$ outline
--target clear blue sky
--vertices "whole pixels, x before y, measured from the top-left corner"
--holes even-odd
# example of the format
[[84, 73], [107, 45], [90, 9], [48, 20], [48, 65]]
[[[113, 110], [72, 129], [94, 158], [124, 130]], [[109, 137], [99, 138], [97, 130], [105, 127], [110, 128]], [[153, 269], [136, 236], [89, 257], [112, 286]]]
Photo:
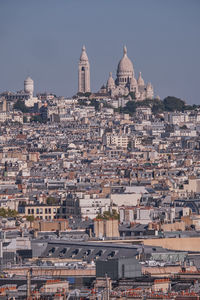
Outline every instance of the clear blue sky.
[[129, 58], [133, 61], [136, 75], [141, 70], [145, 81], [151, 81], [155, 89], [155, 94], [163, 98], [169, 95], [180, 97], [190, 103], [200, 104], [200, 8], [200, 0], [0, 0], [0, 92], [7, 90], [14, 91], [23, 89], [23, 82], [26, 76], [30, 75], [35, 81], [35, 92], [50, 91], [58, 95], [71, 96], [77, 92], [78, 64], [82, 45], [85, 44], [91, 67], [91, 89], [96, 92], [107, 79], [110, 71], [115, 75], [118, 62], [122, 55], [124, 43], [127, 47]]

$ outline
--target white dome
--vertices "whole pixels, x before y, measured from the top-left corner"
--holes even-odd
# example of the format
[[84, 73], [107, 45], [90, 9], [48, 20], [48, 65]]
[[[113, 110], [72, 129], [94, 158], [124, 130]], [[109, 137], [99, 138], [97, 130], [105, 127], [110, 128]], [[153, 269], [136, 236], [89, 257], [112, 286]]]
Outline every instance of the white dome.
[[133, 86], [137, 86], [137, 79], [136, 81], [135, 77], [132, 77], [130, 81], [130, 85]]
[[80, 57], [80, 61], [88, 61], [88, 56], [87, 55], [85, 46], [82, 47], [82, 52]]
[[26, 83], [33, 83], [33, 80], [29, 75], [25, 80]]
[[128, 58], [127, 53], [127, 49], [128, 48], [124, 47], [124, 53], [123, 57], [120, 61], [118, 65], [117, 72], [118, 77], [119, 75], [123, 75], [127, 76], [125, 75], [132, 77], [134, 73], [133, 66], [133, 65], [130, 59]]

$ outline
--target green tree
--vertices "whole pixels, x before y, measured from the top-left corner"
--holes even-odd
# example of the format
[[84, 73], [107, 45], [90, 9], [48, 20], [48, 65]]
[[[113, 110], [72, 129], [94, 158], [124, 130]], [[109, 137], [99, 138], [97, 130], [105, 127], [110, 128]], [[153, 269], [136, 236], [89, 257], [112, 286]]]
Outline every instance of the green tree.
[[18, 213], [16, 210], [11, 210], [10, 208], [6, 209], [4, 208], [0, 208], [0, 216], [5, 218], [12, 217], [14, 218], [17, 217]]
[[51, 196], [50, 196], [46, 199], [46, 203], [49, 205], [54, 205], [59, 203], [59, 200]]
[[30, 121], [32, 122], [36, 122], [43, 123], [43, 121], [41, 115], [34, 115], [36, 116], [32, 116]]
[[182, 100], [178, 98], [171, 96], [166, 97], [163, 101], [164, 107], [164, 109], [167, 111], [183, 111], [185, 108], [185, 102]]
[[163, 112], [164, 110], [164, 104], [163, 102], [159, 100], [155, 100], [153, 103], [152, 109], [152, 113], [154, 114], [158, 114]]
[[83, 94], [85, 95], [84, 96], [88, 98], [90, 97], [91, 93], [92, 92], [87, 92]]
[[95, 99], [91, 99], [89, 106], [94, 106], [96, 111], [99, 111], [100, 109], [100, 103]]
[[135, 97], [135, 93], [134, 92], [130, 92], [129, 95], [131, 96], [132, 100], [133, 100], [137, 99]]
[[26, 216], [26, 220], [30, 222], [33, 222], [35, 218], [34, 217], [33, 215], [29, 215], [31, 216]]
[[0, 208], [0, 216], [5, 218], [6, 216], [7, 218], [7, 214], [5, 209], [4, 208]]
[[104, 211], [104, 212], [103, 214], [99, 214], [97, 215], [97, 219], [104, 220], [114, 219], [119, 220], [119, 215], [115, 209], [114, 210], [113, 208], [112, 213], [109, 211]]
[[128, 114], [133, 115], [135, 113], [137, 105], [136, 105], [135, 101], [130, 101], [126, 103], [126, 105], [123, 110], [124, 113], [130, 113]]
[[18, 101], [14, 104], [13, 108], [14, 106], [14, 109], [19, 110], [24, 113], [27, 113], [29, 110], [27, 106], [25, 105], [24, 101], [23, 101], [19, 99], [20, 100], [16, 100]]
[[23, 116], [23, 123], [27, 123], [27, 117], [25, 116]]

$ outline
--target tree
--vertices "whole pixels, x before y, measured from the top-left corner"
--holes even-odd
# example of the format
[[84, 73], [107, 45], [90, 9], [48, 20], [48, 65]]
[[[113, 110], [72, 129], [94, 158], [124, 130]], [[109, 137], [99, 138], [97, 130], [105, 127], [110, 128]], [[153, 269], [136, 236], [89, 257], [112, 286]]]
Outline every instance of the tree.
[[4, 208], [0, 208], [0, 216], [5, 218], [12, 217], [14, 218], [17, 217], [18, 213], [16, 210], [11, 210], [10, 208], [6, 209]]
[[58, 204], [59, 200], [51, 196], [50, 196], [46, 199], [46, 203], [49, 205], [53, 205]]
[[34, 220], [34, 216], [32, 215], [28, 216], [26, 216], [26, 220], [30, 222], [33, 222]]
[[128, 114], [133, 115], [135, 113], [137, 105], [136, 105], [135, 101], [130, 101], [126, 103], [126, 105], [123, 110], [124, 113], [130, 113]]
[[23, 123], [27, 123], [27, 117], [25, 116], [23, 116]]
[[130, 92], [129, 95], [131, 96], [132, 100], [133, 100], [137, 99], [135, 97], [135, 93], [134, 92]]
[[166, 97], [163, 101], [164, 107], [164, 109], [167, 111], [173, 112], [174, 111], [183, 111], [185, 107], [185, 102], [182, 100], [178, 98], [171, 96]]
[[87, 92], [83, 95], [88, 98], [89, 98], [91, 94], [91, 92]]
[[99, 111], [100, 109], [100, 103], [95, 99], [91, 99], [89, 106], [94, 106], [95, 107], [95, 111]]
[[164, 110], [164, 105], [162, 101], [158, 100], [154, 100], [152, 108], [152, 113], [154, 114], [158, 114], [163, 112]]
[[43, 121], [41, 115], [34, 115], [36, 116], [32, 116], [30, 121], [32, 122], [36, 122], [43, 123]]
[[110, 211], [104, 211], [104, 212], [103, 214], [99, 214], [97, 215], [97, 219], [103, 220], [107, 220], [112, 219], [119, 220], [119, 215], [115, 209], [113, 209], [111, 214]]
[[19, 99], [20, 100], [16, 100], [18, 101], [14, 104], [14, 109], [19, 110], [24, 113], [27, 113], [29, 110], [27, 106], [25, 105], [24, 101], [23, 101]]

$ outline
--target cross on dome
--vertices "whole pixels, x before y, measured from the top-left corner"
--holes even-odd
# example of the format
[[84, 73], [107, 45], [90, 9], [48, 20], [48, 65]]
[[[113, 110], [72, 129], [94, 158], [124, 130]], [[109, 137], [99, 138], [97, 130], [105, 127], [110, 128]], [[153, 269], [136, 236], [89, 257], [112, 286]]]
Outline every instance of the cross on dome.
[[124, 46], [124, 55], [128, 54], [127, 53], [127, 48], [128, 47]]

